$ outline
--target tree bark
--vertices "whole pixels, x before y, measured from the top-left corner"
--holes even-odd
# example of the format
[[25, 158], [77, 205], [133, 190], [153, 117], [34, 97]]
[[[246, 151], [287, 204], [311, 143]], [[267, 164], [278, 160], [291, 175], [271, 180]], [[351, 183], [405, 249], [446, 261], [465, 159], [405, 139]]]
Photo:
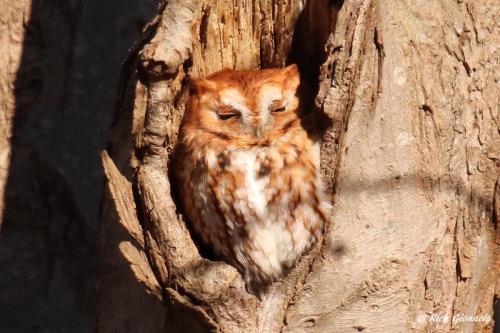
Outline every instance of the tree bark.
[[[107, 182], [102, 208], [103, 244], [106, 273], [102, 276], [97, 327], [100, 332], [132, 332], [145, 323], [143, 332], [219, 331], [230, 332], [492, 332], [492, 321], [458, 323], [451, 319], [458, 314], [492, 316], [498, 265], [499, 167], [500, 152], [498, 100], [499, 27], [495, 20], [500, 8], [496, 1], [401, 1], [397, 3], [373, 0], [346, 1], [339, 7], [329, 1], [186, 1], [172, 0], [162, 6], [123, 68], [122, 91], [108, 150], [102, 156]], [[175, 184], [170, 182], [169, 165], [186, 99], [188, 77], [200, 77], [222, 68], [243, 69], [284, 66], [287, 61], [298, 62], [304, 79], [316, 96], [310, 109], [329, 121], [322, 140], [321, 158], [323, 179], [334, 205], [324, 239], [306, 256], [289, 275], [273, 285], [261, 299], [246, 291], [240, 274], [230, 265], [204, 258], [191, 238], [175, 198]], [[431, 314], [447, 315], [450, 320], [432, 321]], [[141, 304], [140, 308], [132, 310], [129, 304]]]
[[156, 0], [118, 0], [114, 1], [86, 0], [0, 0], [0, 332], [90, 332], [95, 324], [95, 240], [98, 233], [99, 209], [103, 177], [99, 154], [107, 143], [107, 136], [116, 99], [119, 67], [132, 41], [138, 39], [145, 21], [156, 12]]
[[88, 331], [92, 326], [93, 299], [90, 274], [89, 247], [84, 222], [68, 178], [61, 171], [61, 167], [41, 149], [46, 143], [46, 134], [59, 115], [61, 101], [67, 93], [66, 88], [71, 67], [60, 65], [70, 59], [74, 44], [75, 26], [71, 23], [77, 20], [79, 12], [76, 1], [58, 4], [48, 1], [43, 2], [19, 0], [14, 1], [0, 0], [0, 232], [0, 332], [41, 331]]

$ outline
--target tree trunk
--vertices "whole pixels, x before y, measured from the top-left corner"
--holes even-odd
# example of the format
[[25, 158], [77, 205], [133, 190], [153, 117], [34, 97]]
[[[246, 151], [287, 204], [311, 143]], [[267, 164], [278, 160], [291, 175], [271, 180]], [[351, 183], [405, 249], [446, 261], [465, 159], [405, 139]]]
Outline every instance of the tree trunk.
[[[122, 91], [108, 150], [101, 155], [107, 180], [102, 206], [102, 239], [104, 260], [97, 326], [100, 332], [212, 331], [231, 332], [431, 332], [439, 331], [492, 332], [493, 321], [455, 322], [459, 315], [492, 316], [498, 265], [497, 223], [500, 195], [498, 171], [500, 160], [498, 67], [500, 34], [495, 18], [500, 14], [497, 0], [466, 1], [399, 1], [358, 0], [337, 4], [325, 0], [295, 1], [170, 1], [162, 7], [123, 68]], [[175, 185], [169, 180], [169, 165], [187, 95], [187, 77], [200, 77], [225, 67], [236, 69], [279, 67], [290, 61], [298, 62], [304, 80], [317, 95], [310, 107], [330, 124], [323, 135], [321, 157], [323, 178], [334, 205], [324, 239], [289, 275], [273, 285], [261, 300], [246, 291], [240, 274], [230, 265], [201, 257], [175, 201]]]
[[[60, 114], [54, 111], [67, 92], [65, 88], [71, 67], [60, 65], [69, 59], [74, 45], [75, 26], [70, 23], [75, 21], [78, 15], [78, 7], [72, 2], [56, 5], [50, 2], [0, 0], [0, 230], [0, 332], [50, 331], [68, 331], [82, 332], [91, 329], [92, 300], [86, 231], [77, 203], [67, 178], [62, 175], [62, 167], [40, 149], [46, 142], [46, 134]], [[35, 136], [39, 140], [29, 140]]]
[[0, 332], [90, 332], [94, 324], [95, 292], [95, 240], [98, 233], [99, 207], [103, 178], [99, 153], [104, 148], [115, 102], [119, 68], [130, 44], [140, 36], [141, 25], [156, 11], [156, 0], [63, 0], [0, 0]]

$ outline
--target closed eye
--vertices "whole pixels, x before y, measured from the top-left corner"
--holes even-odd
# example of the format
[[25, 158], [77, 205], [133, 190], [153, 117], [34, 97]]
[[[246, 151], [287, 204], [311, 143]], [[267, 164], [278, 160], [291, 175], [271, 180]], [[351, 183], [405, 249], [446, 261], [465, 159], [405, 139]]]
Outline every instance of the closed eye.
[[269, 106], [269, 111], [275, 113], [282, 112], [286, 111], [286, 106], [282, 104], [283, 103], [279, 100], [274, 100]]
[[217, 114], [219, 118], [220, 119], [226, 121], [224, 120], [228, 120], [232, 118], [239, 117], [240, 115], [239, 113], [235, 113], [221, 114], [217, 113]]
[[232, 118], [236, 118], [240, 116], [240, 112], [233, 108], [233, 107], [226, 105], [222, 106], [216, 111], [219, 119], [224, 121], [228, 120]]

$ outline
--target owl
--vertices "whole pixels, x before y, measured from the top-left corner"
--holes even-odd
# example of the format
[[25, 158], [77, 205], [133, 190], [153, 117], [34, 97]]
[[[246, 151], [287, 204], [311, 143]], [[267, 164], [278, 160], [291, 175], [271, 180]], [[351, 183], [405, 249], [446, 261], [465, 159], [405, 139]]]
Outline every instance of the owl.
[[245, 279], [247, 287], [251, 290], [268, 285], [286, 273], [298, 260], [322, 235], [329, 206], [323, 193], [319, 172], [319, 146], [308, 135], [302, 125], [300, 102], [297, 94], [300, 78], [297, 67], [293, 65], [282, 69], [272, 69], [245, 71], [222, 70], [202, 79], [191, 81], [191, 92], [180, 128], [178, 151], [174, 165], [174, 172], [184, 213], [198, 237], [213, 250], [214, 254], [237, 268]]

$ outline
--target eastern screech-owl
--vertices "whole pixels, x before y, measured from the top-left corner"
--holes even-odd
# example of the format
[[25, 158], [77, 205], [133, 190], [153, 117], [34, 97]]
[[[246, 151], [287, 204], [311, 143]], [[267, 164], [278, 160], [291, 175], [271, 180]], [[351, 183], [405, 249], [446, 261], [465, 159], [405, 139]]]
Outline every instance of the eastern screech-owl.
[[282, 69], [273, 69], [246, 71], [221, 70], [204, 79], [192, 81], [191, 93], [181, 127], [179, 139], [179, 147], [174, 170], [184, 211], [197, 234], [217, 255], [237, 267], [244, 276], [248, 287], [264, 286], [283, 275], [321, 235], [324, 227], [328, 205], [323, 195], [319, 172], [319, 148], [310, 138], [302, 126], [297, 90], [300, 80], [297, 67], [293, 65]]

